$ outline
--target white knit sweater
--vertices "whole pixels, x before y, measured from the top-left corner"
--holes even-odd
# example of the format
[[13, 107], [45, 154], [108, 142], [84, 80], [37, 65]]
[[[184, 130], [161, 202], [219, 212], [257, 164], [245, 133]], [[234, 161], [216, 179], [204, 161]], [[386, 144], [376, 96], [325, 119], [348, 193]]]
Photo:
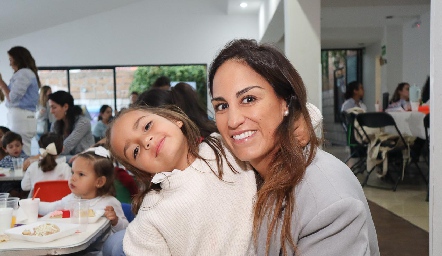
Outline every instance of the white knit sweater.
[[[174, 173], [161, 183], [162, 191], [152, 191], [147, 194], [136, 217], [128, 226], [124, 239], [123, 245], [126, 255], [224, 255], [249, 255], [252, 235], [252, 223], [253, 202], [256, 192], [256, 184], [254, 172], [244, 163], [234, 159], [226, 149], [229, 161], [239, 173], [233, 173], [225, 163], [223, 167], [224, 175], [222, 181], [213, 173], [203, 160], [197, 159], [189, 167], [182, 171]], [[214, 170], [216, 170], [216, 163], [213, 150], [203, 142], [200, 147], [200, 154], [208, 160]]]

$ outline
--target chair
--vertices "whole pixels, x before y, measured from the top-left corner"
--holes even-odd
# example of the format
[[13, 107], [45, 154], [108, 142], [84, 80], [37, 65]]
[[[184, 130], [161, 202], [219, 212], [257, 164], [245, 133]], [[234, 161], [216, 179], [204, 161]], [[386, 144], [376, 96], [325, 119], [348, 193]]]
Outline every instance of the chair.
[[358, 161], [351, 166], [350, 167], [354, 174], [362, 173], [364, 171], [365, 167], [367, 147], [367, 144], [359, 142], [356, 138], [355, 133], [361, 138], [363, 137], [355, 127], [354, 123], [356, 118], [356, 114], [352, 113], [348, 113], [345, 111], [341, 112], [341, 117], [342, 125], [346, 134], [346, 139], [347, 145], [350, 149], [350, 154], [344, 162], [345, 164], [352, 158], [359, 158]]
[[121, 203], [124, 214], [126, 218], [129, 222], [130, 223], [135, 217], [134, 213], [132, 212], [131, 207], [132, 207], [131, 204], [127, 203]]
[[40, 198], [40, 201], [47, 202], [53, 202], [61, 199], [65, 196], [71, 193], [71, 191], [68, 184], [68, 180], [52, 180], [50, 181], [44, 181], [36, 182], [34, 186], [34, 193], [39, 189], [40, 189], [37, 195], [38, 198]]
[[[405, 170], [408, 166], [409, 145], [400, 132], [392, 116], [384, 112], [372, 112], [370, 113], [360, 113], [356, 118], [363, 132], [369, 141], [369, 147], [377, 146], [386, 149], [386, 159], [388, 162], [388, 168], [387, 175], [393, 179], [395, 183], [393, 187], [393, 191], [396, 191], [398, 184], [403, 178]], [[385, 134], [382, 129], [388, 126], [394, 126], [397, 136]], [[396, 180], [392, 177], [392, 171], [389, 167], [398, 167], [400, 174]], [[377, 165], [375, 165], [369, 170], [367, 169], [368, 174], [362, 184], [363, 186], [367, 185], [369, 177]], [[367, 127], [379, 129], [375, 135], [367, 133]], [[375, 151], [376, 159], [382, 159], [382, 155], [380, 151], [377, 155]], [[381, 135], [386, 135], [389, 137], [384, 140], [380, 140], [377, 138], [381, 138]], [[405, 157], [402, 150], [406, 151]]]

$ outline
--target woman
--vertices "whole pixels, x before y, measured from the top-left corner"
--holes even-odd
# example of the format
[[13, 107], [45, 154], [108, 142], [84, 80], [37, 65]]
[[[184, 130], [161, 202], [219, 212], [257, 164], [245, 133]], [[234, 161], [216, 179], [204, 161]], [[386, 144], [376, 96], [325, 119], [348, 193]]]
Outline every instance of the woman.
[[95, 141], [99, 141], [101, 139], [105, 137], [107, 127], [112, 118], [112, 108], [108, 105], [102, 105], [99, 111], [98, 121], [93, 130], [93, 136], [95, 137]]
[[[253, 40], [234, 40], [226, 45], [212, 63], [209, 74], [209, 86], [218, 129], [227, 145], [240, 160], [249, 162], [261, 177], [255, 205], [254, 218], [254, 240], [258, 255], [308, 255], [379, 255], [376, 233], [367, 202], [359, 182], [348, 167], [336, 158], [318, 148], [318, 141], [313, 130], [306, 104], [306, 89], [297, 71], [280, 52], [271, 46], [259, 45]], [[310, 136], [310, 143], [306, 150], [302, 148], [294, 133], [294, 124], [302, 115], [307, 121]]]
[[341, 112], [346, 111], [349, 109], [356, 107], [361, 109], [365, 112], [367, 111], [367, 107], [366, 106], [362, 101], [362, 99], [364, 95], [364, 90], [363, 86], [360, 82], [354, 81], [347, 85], [345, 94], [344, 96], [346, 100], [343, 104], [341, 108]]
[[409, 100], [409, 91], [410, 85], [405, 82], [401, 82], [403, 83], [399, 83], [395, 90], [387, 108], [389, 110], [396, 110], [398, 109], [402, 111], [411, 111], [411, 106]]
[[35, 117], [36, 107], [38, 103], [38, 91], [41, 85], [39, 79], [36, 66], [35, 61], [30, 52], [25, 48], [21, 46], [17, 46], [11, 48], [8, 52], [10, 65], [13, 69], [14, 73], [8, 86], [3, 80], [0, 73], [0, 87], [6, 99], [6, 107], [9, 109], [8, 114], [8, 125], [11, 130], [21, 135], [23, 142], [23, 151], [28, 155], [30, 155], [31, 140], [36, 135], [36, 121]]
[[37, 133], [38, 137], [42, 137], [40, 136], [48, 132], [50, 128], [50, 125], [53, 121], [53, 116], [50, 114], [49, 109], [48, 97], [52, 92], [51, 87], [47, 85], [45, 85], [40, 88], [39, 103], [37, 107]]
[[74, 99], [70, 93], [63, 91], [58, 91], [49, 95], [49, 101], [50, 111], [54, 116], [56, 120], [51, 127], [51, 132], [54, 132], [63, 136], [64, 140], [63, 145], [64, 147], [61, 155], [74, 155], [82, 152], [94, 144], [94, 139], [92, 135], [90, 120], [82, 115], [82, 110], [79, 106], [74, 106]]

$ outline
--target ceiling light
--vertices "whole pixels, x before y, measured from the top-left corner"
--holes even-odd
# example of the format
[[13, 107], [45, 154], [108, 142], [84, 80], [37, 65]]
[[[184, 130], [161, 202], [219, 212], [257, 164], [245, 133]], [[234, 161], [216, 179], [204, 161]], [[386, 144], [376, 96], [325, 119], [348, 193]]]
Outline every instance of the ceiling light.
[[240, 5], [240, 7], [245, 8], [246, 8], [248, 4], [246, 2], [242, 2]]

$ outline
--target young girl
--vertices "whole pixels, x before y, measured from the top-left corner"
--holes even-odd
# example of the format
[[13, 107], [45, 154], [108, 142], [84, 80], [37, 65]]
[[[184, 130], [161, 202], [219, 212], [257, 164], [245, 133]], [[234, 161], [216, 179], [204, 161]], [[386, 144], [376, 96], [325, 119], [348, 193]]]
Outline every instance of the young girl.
[[30, 191], [29, 196], [30, 198], [34, 194], [33, 189], [36, 182], [51, 180], [68, 180], [71, 176], [71, 167], [66, 162], [66, 157], [56, 157], [62, 152], [63, 146], [63, 136], [53, 133], [46, 133], [41, 136], [39, 140], [40, 152], [40, 160], [32, 163], [25, 173], [20, 185], [24, 191]]
[[223, 146], [217, 134], [205, 137], [202, 143], [199, 131], [195, 124], [177, 107], [155, 108], [144, 106], [136, 106], [121, 112], [111, 124], [107, 132], [107, 139], [112, 153], [118, 161], [131, 171], [146, 186], [133, 200], [133, 208], [137, 216], [128, 226], [123, 242], [124, 252], [128, 255], [247, 255], [250, 249], [252, 225], [253, 198], [256, 192], [255, 173], [245, 164], [236, 160]]
[[109, 157], [109, 152], [102, 147], [88, 149], [91, 150], [78, 154], [72, 165], [72, 175], [69, 181], [69, 185], [72, 193], [58, 201], [52, 202], [40, 202], [39, 207], [39, 215], [45, 215], [53, 211], [63, 209], [68, 205], [70, 200], [77, 199], [88, 199], [90, 209], [97, 210], [105, 210], [105, 217], [110, 220], [112, 225], [111, 230], [114, 232], [127, 228], [128, 222], [124, 215], [120, 202], [114, 196], [115, 190], [113, 185], [114, 175], [114, 167], [112, 162]]

